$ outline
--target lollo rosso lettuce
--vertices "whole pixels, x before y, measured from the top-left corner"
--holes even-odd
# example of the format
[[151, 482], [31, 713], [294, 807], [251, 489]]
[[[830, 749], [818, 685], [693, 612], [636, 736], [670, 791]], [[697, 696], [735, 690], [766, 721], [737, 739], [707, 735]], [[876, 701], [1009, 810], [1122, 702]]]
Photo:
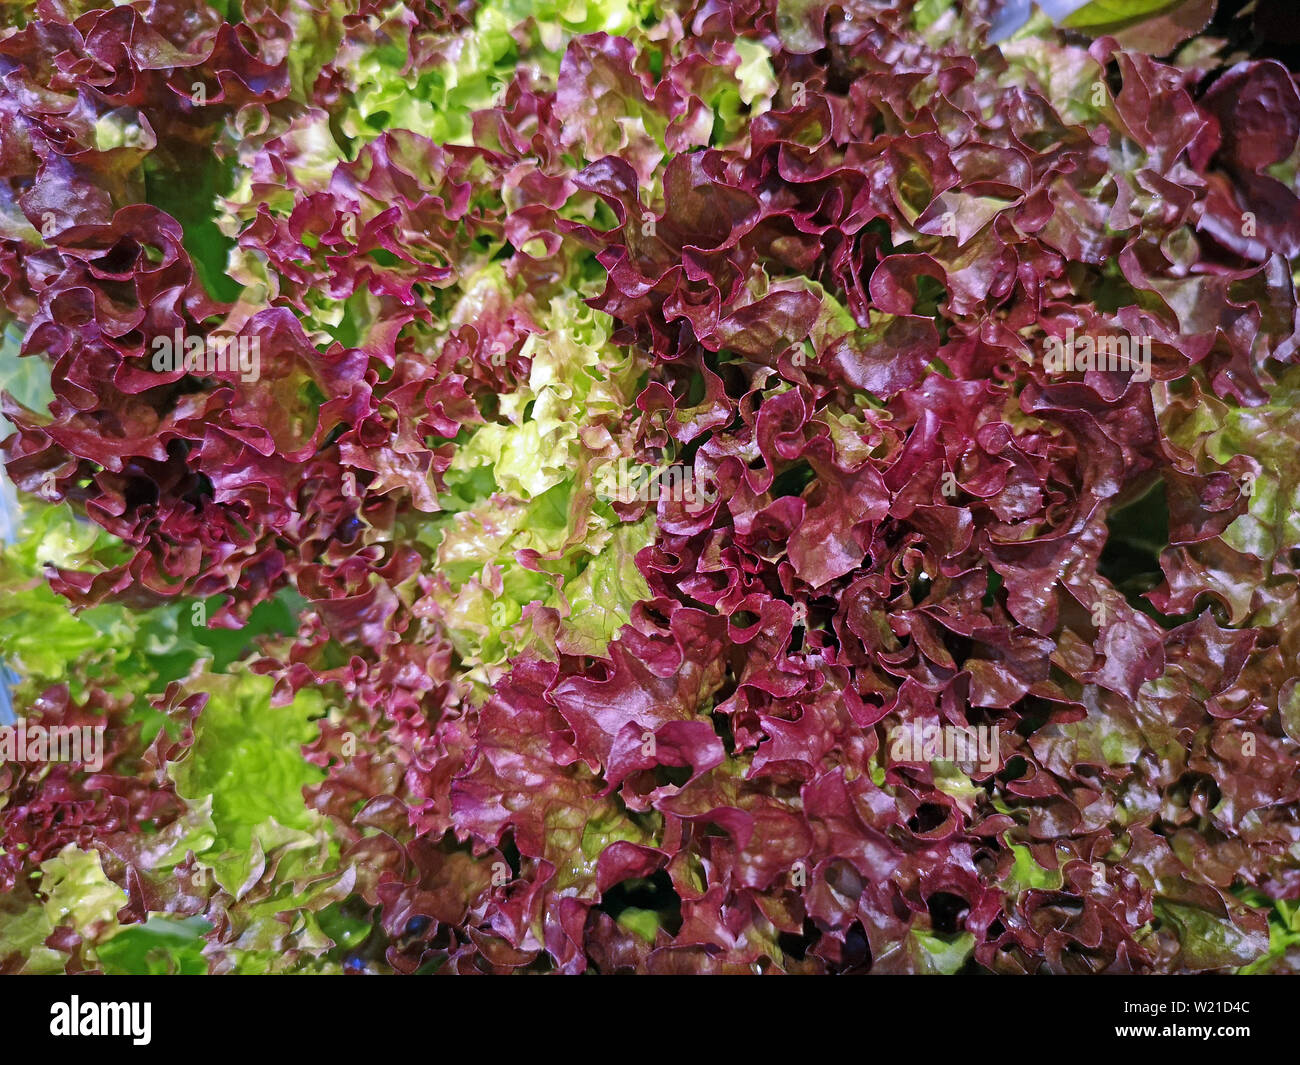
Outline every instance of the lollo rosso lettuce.
[[[140, 973], [1293, 973], [1300, 891], [1300, 684], [1297, 361], [1300, 91], [1270, 3], [1017, 3], [1012, 0], [594, 0], [534, 5], [508, 0], [250, 0], [242, 4], [7, 4], [0, 42], [0, 365], [8, 481], [0, 553], [0, 971]], [[90, 746], [34, 756], [29, 737], [75, 734]]]

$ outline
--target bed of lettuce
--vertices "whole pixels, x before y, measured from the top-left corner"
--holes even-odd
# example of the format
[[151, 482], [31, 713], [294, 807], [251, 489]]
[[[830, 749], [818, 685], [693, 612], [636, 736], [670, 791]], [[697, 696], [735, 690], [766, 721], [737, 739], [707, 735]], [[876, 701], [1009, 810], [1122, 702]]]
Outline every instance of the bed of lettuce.
[[[1300, 383], [1295, 272], [1300, 255], [1300, 95], [1285, 3], [1139, 0], [1032, 6], [988, 0], [218, 0], [15, 0], [0, 8], [0, 368], [8, 480], [0, 566], [0, 724], [106, 725], [105, 762], [0, 765], [0, 973], [1293, 972], [1300, 968]], [[257, 338], [261, 376], [153, 370], [150, 341], [176, 332]], [[1042, 343], [1069, 331], [1151, 337], [1152, 372], [1047, 372]], [[892, 756], [892, 730], [919, 724], [997, 728], [997, 768]], [[609, 497], [599, 475], [620, 462], [644, 476], [676, 466], [715, 488], [707, 506]]]

